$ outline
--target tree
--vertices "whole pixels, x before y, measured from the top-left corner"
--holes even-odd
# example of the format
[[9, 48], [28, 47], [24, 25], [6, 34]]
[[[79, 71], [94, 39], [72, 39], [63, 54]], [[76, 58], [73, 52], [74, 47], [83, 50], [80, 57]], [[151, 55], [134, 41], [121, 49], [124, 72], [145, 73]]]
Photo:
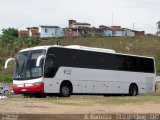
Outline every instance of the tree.
[[8, 28], [6, 29], [2, 29], [2, 36], [7, 36], [18, 37], [18, 30], [14, 28]]
[[157, 24], [157, 28], [160, 33], [160, 21], [158, 21]]
[[160, 52], [159, 50], [156, 54], [155, 58], [156, 64], [156, 68], [158, 76], [160, 73]]
[[6, 46], [7, 45], [11, 45], [9, 46], [13, 47], [13, 44], [15, 40], [18, 36], [18, 30], [14, 28], [9, 28], [5, 29], [2, 29], [2, 34], [1, 38], [2, 42], [2, 47]]

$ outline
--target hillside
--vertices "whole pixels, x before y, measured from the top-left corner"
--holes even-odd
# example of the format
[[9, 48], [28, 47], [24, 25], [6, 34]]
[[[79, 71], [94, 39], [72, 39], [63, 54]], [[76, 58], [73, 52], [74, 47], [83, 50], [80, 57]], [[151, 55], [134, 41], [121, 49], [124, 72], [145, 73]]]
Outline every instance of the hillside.
[[45, 45], [54, 45], [58, 43], [58, 44], [63, 46], [68, 45], [79, 45], [93, 47], [104, 48], [116, 50], [116, 52], [133, 54], [149, 56], [155, 57], [158, 52], [160, 52], [160, 37], [151, 36], [137, 37], [108, 37], [92, 36], [94, 37], [87, 36], [86, 37], [68, 38], [54, 38], [38, 39], [32, 40], [34, 39], [29, 39], [27, 40], [23, 38], [16, 41], [11, 45], [7, 45], [3, 46], [1, 41], [0, 46], [1, 44], [0, 53], [0, 80], [2, 81], [6, 81], [10, 79], [11, 78], [13, 69], [14, 63], [10, 64], [9, 69], [5, 70], [3, 68], [5, 60], [10, 57], [14, 57], [19, 50], [25, 48], [34, 46]]
[[63, 46], [68, 45], [78, 45], [94, 47], [103, 48], [111, 49], [116, 50], [116, 52], [128, 53], [132, 54], [143, 55], [151, 56], [155, 56], [155, 55], [160, 49], [160, 37], [151, 37], [145, 36], [147, 37], [88, 37], [70, 38], [54, 38], [46, 40], [41, 41], [39, 45], [52, 45], [57, 44], [57, 41], [59, 41], [59, 44]]

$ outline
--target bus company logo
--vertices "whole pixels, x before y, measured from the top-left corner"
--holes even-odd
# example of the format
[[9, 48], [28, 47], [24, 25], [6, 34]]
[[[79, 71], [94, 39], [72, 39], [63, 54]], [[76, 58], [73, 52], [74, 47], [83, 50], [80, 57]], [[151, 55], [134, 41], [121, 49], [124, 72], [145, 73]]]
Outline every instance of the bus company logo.
[[65, 69], [64, 72], [64, 74], [71, 75], [72, 71], [71, 69]]

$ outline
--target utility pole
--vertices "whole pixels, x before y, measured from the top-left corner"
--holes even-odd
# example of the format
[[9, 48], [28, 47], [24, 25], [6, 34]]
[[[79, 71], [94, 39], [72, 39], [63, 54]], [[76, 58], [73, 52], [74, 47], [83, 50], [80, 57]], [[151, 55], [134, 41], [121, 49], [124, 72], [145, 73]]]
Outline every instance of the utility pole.
[[133, 31], [135, 28], [135, 23], [133, 23]]
[[112, 13], [112, 27], [113, 25], [113, 16], [114, 18], [113, 14], [113, 10]]

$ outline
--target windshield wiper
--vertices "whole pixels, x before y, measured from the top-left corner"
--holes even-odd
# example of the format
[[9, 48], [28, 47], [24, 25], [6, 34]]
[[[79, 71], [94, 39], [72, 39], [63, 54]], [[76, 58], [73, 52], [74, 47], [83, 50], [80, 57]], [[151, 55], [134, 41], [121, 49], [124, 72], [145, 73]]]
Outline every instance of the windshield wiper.
[[20, 78], [20, 75], [23, 71], [25, 63], [25, 62], [24, 60], [22, 67], [20, 68], [16, 78]]

